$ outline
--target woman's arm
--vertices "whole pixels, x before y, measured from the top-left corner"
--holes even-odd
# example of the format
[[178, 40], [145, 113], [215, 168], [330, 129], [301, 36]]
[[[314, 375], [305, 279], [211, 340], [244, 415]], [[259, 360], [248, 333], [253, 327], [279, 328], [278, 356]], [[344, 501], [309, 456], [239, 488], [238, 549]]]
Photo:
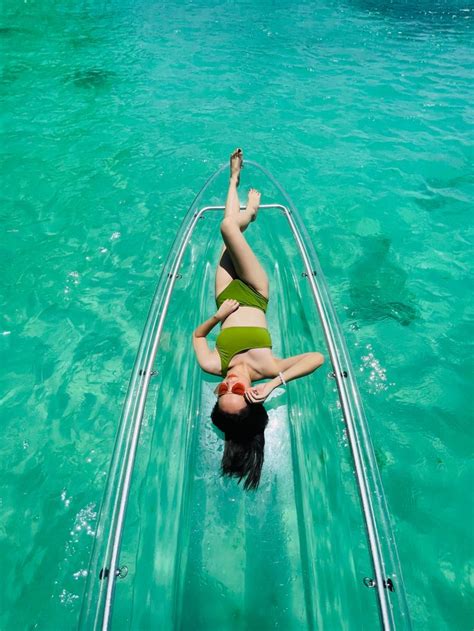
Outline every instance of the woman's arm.
[[280, 377], [280, 372], [285, 383], [312, 373], [324, 363], [324, 356], [318, 352], [310, 352], [283, 359], [275, 359], [277, 376], [265, 383], [252, 388], [246, 393], [246, 397], [249, 402], [262, 403], [276, 387], [283, 383]]
[[193, 346], [198, 363], [203, 370], [211, 374], [221, 374], [220, 360], [217, 352], [210, 349], [207, 342], [206, 337], [217, 324], [222, 321], [231, 313], [239, 307], [238, 301], [228, 299], [224, 301], [216, 313], [196, 328], [193, 333]]
[[[310, 352], [280, 360], [276, 359], [278, 372], [282, 374], [284, 381], [288, 382], [307, 375], [313, 372], [321, 366], [324, 362], [324, 356], [318, 352]], [[279, 375], [272, 379], [270, 383], [272, 383], [274, 388], [282, 383]]]
[[193, 333], [193, 339], [198, 338], [206, 338], [210, 332], [220, 321], [216, 313], [207, 320], [196, 328]]
[[219, 320], [216, 314], [198, 326], [193, 333], [193, 346], [198, 363], [203, 370], [211, 374], [219, 374], [219, 359], [216, 352], [210, 349], [207, 342], [206, 337], [214, 327], [218, 324]]

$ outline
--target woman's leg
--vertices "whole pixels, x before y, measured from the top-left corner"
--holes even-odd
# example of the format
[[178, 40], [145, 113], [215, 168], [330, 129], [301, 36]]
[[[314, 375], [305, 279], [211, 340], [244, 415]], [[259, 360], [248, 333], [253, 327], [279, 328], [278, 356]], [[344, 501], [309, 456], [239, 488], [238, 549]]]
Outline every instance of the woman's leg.
[[237, 215], [232, 213], [225, 216], [221, 224], [221, 232], [226, 248], [223, 253], [223, 257], [227, 254], [232, 262], [237, 276], [264, 296], [268, 298], [269, 293], [268, 280], [266, 273], [242, 233], [251, 221], [253, 221], [256, 217], [260, 200], [260, 193], [253, 188], [249, 192], [246, 211]]
[[[224, 219], [220, 226], [225, 245], [220, 255], [216, 272], [215, 287], [215, 293], [217, 297], [234, 278], [240, 278], [268, 298], [268, 278], [254, 253], [241, 233], [245, 230], [251, 221], [255, 220], [261, 195], [253, 189], [249, 192], [246, 209], [241, 213], [237, 189], [240, 179], [240, 172], [242, 164], [242, 153], [240, 149], [236, 149], [230, 157], [230, 180], [225, 209]], [[240, 238], [235, 234], [236, 228], [240, 234]]]
[[230, 161], [230, 181], [225, 206], [224, 217], [240, 215], [240, 204], [237, 190], [240, 180], [240, 171], [242, 167], [243, 157], [241, 149], [237, 149], [231, 154]]
[[[240, 179], [240, 173], [243, 157], [241, 149], [237, 149], [231, 154], [230, 161], [230, 179], [228, 192], [225, 207], [224, 217], [237, 216], [240, 214], [240, 204], [237, 189]], [[215, 280], [215, 293], [216, 297], [222, 292], [233, 279], [237, 278], [237, 273], [225, 245], [224, 245], [219, 256], [219, 262], [217, 266]]]

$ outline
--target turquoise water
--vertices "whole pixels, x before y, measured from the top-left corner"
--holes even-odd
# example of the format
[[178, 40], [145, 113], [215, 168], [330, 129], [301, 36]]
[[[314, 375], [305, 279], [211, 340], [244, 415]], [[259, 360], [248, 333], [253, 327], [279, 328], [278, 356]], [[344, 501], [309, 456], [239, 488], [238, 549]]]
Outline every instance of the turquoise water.
[[1, 543], [3, 582], [1, 628], [76, 628], [98, 507], [128, 379], [155, 283], [179, 222], [196, 191], [235, 146], [271, 169], [289, 192], [308, 225], [340, 315], [359, 380], [393, 521], [415, 628], [464, 629], [472, 627], [472, 517], [467, 494], [472, 486], [471, 310], [468, 272], [473, 184], [471, 137], [473, 113], [471, 104], [472, 9], [466, 2], [420, 3], [415, 11], [403, 2], [288, 3], [84, 4], [5, 2], [0, 31], [2, 43], [2, 261], [2, 440]]

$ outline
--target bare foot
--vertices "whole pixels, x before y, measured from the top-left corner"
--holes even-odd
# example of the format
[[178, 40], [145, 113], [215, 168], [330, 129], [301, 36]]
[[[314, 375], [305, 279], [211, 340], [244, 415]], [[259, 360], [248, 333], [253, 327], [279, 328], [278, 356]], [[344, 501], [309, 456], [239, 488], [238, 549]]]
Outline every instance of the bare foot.
[[236, 184], [238, 187], [240, 180], [240, 173], [243, 163], [243, 153], [241, 149], [237, 147], [230, 157], [230, 169], [231, 179], [234, 178], [236, 179]]
[[246, 229], [249, 224], [256, 219], [257, 214], [260, 202], [260, 198], [261, 196], [260, 192], [255, 189], [250, 189], [248, 195], [247, 204], [245, 210], [240, 212], [239, 214], [234, 217], [240, 228], [242, 232]]
[[249, 190], [247, 203], [246, 207], [246, 211], [250, 216], [250, 221], [254, 221], [256, 218], [258, 210], [260, 203], [261, 193], [257, 190], [253, 188]]

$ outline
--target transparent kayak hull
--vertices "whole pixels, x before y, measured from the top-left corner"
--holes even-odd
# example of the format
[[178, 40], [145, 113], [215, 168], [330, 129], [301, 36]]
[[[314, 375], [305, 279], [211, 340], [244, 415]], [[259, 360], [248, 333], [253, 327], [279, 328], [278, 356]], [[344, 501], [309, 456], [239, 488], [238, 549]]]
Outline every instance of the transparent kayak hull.
[[262, 189], [266, 203], [246, 235], [261, 259], [270, 278], [271, 295], [267, 314], [275, 355], [282, 357], [320, 349], [328, 360], [318, 372], [274, 391], [266, 404], [270, 419], [266, 434], [265, 462], [259, 491], [247, 494], [234, 480], [224, 479], [218, 474], [224, 439], [208, 420], [215, 398], [213, 391], [218, 379], [201, 372], [193, 355], [191, 339], [193, 329], [214, 311], [214, 275], [221, 244], [219, 225], [227, 182], [227, 165], [215, 173], [195, 199], [183, 221], [161, 276], [144, 330], [121, 419], [102, 506], [81, 615], [82, 629], [275, 629], [411, 629], [398, 557], [363, 409], [343, 337], [316, 254], [290, 199], [268, 172], [256, 163], [247, 160], [242, 180]]

